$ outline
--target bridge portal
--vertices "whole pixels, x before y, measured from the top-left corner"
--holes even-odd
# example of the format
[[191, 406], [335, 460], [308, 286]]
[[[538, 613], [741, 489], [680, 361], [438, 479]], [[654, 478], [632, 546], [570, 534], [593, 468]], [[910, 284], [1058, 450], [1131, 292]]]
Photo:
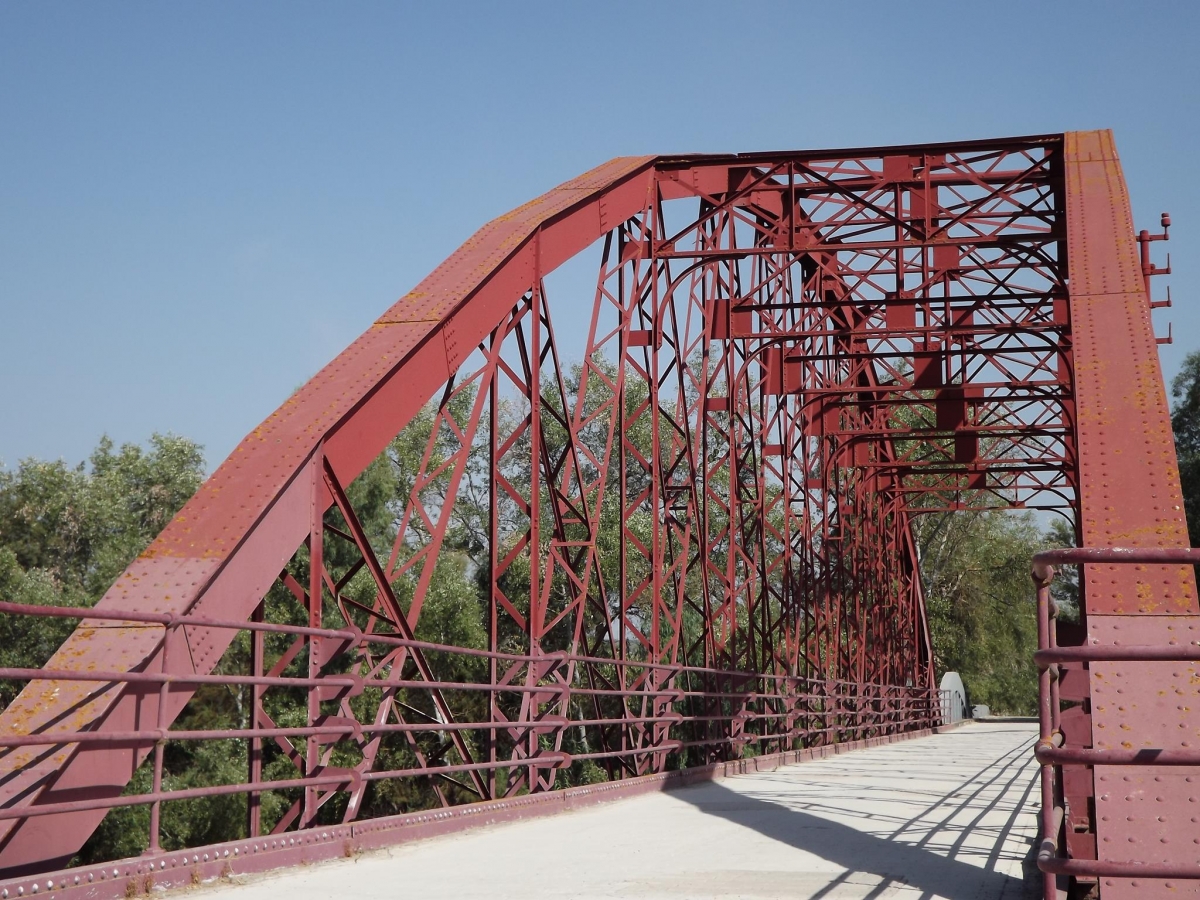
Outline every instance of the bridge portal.
[[[1141, 254], [1112, 134], [1102, 131], [883, 148], [616, 159], [487, 224], [247, 437], [91, 612], [0, 605], [4, 614], [83, 616], [78, 628], [43, 668], [0, 670], [26, 686], [0, 719], [0, 891], [77, 891], [71, 862], [106, 816], [145, 833], [145, 856], [84, 872], [78, 891], [115, 896], [179, 882], [183, 872], [260, 870], [383, 843], [414, 811], [448, 823], [464, 805], [503, 809], [561, 791], [895, 738], [940, 726], [942, 718], [912, 522], [932, 512], [1030, 508], [1068, 516], [1083, 547], [1184, 548], [1188, 539], [1151, 314], [1151, 262]], [[1111, 900], [1192, 891], [1200, 818], [1188, 815], [1200, 728], [1191, 635], [1200, 622], [1193, 571], [1183, 558], [1095, 559], [1082, 576], [1082, 627], [1053, 629], [1046, 595], [1044, 673], [1046, 713], [1047, 860]], [[217, 848], [177, 847], [163, 822], [237, 803], [236, 839]], [[180, 748], [218, 741], [237, 778], [177, 784], [171, 762]], [[232, 700], [217, 719], [189, 717], [191, 698], [221, 688]]]

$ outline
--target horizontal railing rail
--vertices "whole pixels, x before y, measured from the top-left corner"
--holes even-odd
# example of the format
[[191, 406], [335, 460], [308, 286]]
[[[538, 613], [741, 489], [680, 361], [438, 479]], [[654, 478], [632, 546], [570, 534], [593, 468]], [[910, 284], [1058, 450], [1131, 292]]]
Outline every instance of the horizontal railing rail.
[[[434, 778], [471, 792], [471, 784], [454, 776], [499, 776], [518, 769], [560, 772], [585, 761], [613, 762], [616, 778], [648, 771], [645, 761], [695, 750], [717, 759], [856, 741], [938, 726], [949, 699], [937, 688], [887, 684], [555, 652], [536, 655], [463, 647], [359, 630], [105, 609], [56, 607], [0, 602], [0, 614], [161, 629], [161, 647], [177, 629], [215, 629], [338, 643], [344, 662], [328, 661], [325, 674], [288, 674], [287, 659], [268, 673], [98, 670], [55, 663], [54, 667], [0, 667], [0, 682], [14, 686], [49, 681], [84, 685], [81, 705], [123, 685], [132, 685], [163, 706], [170, 692], [223, 686], [235, 692], [255, 691], [259, 703], [274, 692], [317, 693], [323, 700], [358, 697], [365, 691], [405, 692], [411, 697], [460, 698], [466, 708], [484, 711], [471, 720], [446, 720], [410, 707], [411, 721], [361, 721], [343, 714], [326, 714], [303, 726], [246, 721], [242, 727], [188, 727], [153, 726], [107, 731], [52, 725], [32, 733], [0, 733], [0, 756], [28, 749], [104, 744], [146, 752], [151, 789], [118, 796], [91, 796], [40, 803], [25, 799], [0, 808], [0, 823], [79, 811], [150, 807], [149, 853], [161, 852], [162, 806], [174, 802], [243, 795], [257, 809], [266, 793], [310, 791], [362, 793], [366, 784], [393, 779]], [[499, 734], [515, 749], [507, 755], [475, 760], [463, 754], [435, 759], [416, 754], [415, 764], [399, 767], [325, 764], [296, 769], [295, 777], [263, 778], [261, 762], [264, 742], [295, 743], [295, 752], [304, 754], [305, 742], [315, 741], [323, 755], [336, 745], [351, 750], [392, 735], [437, 737], [449, 746], [451, 734], [475, 739], [478, 747], [494, 745]], [[247, 755], [261, 761], [241, 782], [169, 787], [165, 748], [207, 741], [241, 741]], [[527, 667], [512, 684], [482, 672], [478, 679], [406, 677], [400, 666], [371, 670], [354, 659], [351, 650], [436, 654], [440, 660], [482, 660], [494, 667]], [[498, 713], [498, 699], [547, 705], [566, 713], [510, 721]], [[562, 750], [554, 740], [574, 729], [588, 729], [598, 745]], [[312, 826], [293, 818], [276, 825], [276, 830]]]
[[1056, 876], [1200, 880], [1200, 863], [1177, 865], [1123, 861], [1069, 858], [1061, 841], [1067, 807], [1062, 794], [1061, 769], [1062, 765], [1163, 766], [1200, 766], [1200, 751], [1151, 748], [1117, 750], [1064, 746], [1066, 738], [1061, 727], [1059, 685], [1063, 664], [1103, 662], [1200, 662], [1200, 643], [1155, 645], [1092, 645], [1060, 648], [1057, 644], [1057, 605], [1049, 593], [1058, 566], [1099, 564], [1138, 565], [1200, 565], [1200, 548], [1071, 548], [1042, 551], [1033, 557], [1032, 576], [1036, 586], [1039, 648], [1033, 656], [1039, 670], [1039, 711], [1040, 737], [1033, 752], [1040, 766], [1042, 811], [1042, 840], [1036, 861], [1042, 874], [1045, 900], [1057, 900]]

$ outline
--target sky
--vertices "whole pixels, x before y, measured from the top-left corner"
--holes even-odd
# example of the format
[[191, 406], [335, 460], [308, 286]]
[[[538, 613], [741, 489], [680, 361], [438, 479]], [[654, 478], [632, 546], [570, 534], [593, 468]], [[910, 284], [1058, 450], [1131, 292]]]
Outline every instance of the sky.
[[71, 3], [6, 1], [0, 5], [0, 462], [11, 467], [24, 458], [84, 460], [104, 433], [115, 441], [144, 443], [153, 432], [173, 432], [202, 442], [210, 470], [258, 423], [487, 220], [616, 155], [869, 146], [1113, 128], [1139, 227], [1156, 228], [1160, 211], [1172, 212], [1170, 251], [1175, 274], [1155, 281], [1160, 295], [1170, 283], [1177, 306], [1154, 314], [1161, 335], [1173, 323], [1174, 344], [1160, 348], [1167, 379], [1200, 343], [1200, 184], [1194, 163], [1200, 139], [1200, 4], [1071, 2], [575, 3]]

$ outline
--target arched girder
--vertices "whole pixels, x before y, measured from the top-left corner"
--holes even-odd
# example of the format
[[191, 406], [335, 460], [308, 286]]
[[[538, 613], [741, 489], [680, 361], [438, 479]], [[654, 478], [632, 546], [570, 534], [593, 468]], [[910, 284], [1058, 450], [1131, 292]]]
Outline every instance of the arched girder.
[[[353, 650], [355, 674], [382, 692], [354, 745], [361, 759], [351, 770], [332, 765], [327, 739], [281, 739], [299, 772], [327, 781], [309, 786], [275, 828], [305, 827], [340, 792], [346, 820], [358, 815], [378, 764], [381, 728], [409, 729], [417, 713], [445, 727], [441, 745], [408, 745], [443, 803], [443, 788], [485, 798], [552, 787], [572, 760], [565, 741], [570, 722], [588, 721], [583, 746], [609, 776], [664, 770], [671, 754], [735, 755], [749, 741], [780, 747], [862, 733], [862, 709], [892, 709], [872, 689], [925, 691], [934, 677], [909, 518], [921, 510], [1019, 505], [1079, 507], [1077, 427], [1065, 216], [1076, 137], [1045, 137], [867, 150], [617, 159], [488, 224], [250, 435], [102, 600], [99, 609], [248, 621], [277, 581], [308, 611], [308, 625], [344, 632], [296, 637], [290, 660], [306, 652], [311, 679]], [[0, 869], [33, 871], [70, 858], [152, 747], [145, 740], [17, 747], [0, 759], [2, 807], [29, 808], [90, 798], [69, 811], [0, 820]], [[484, 718], [464, 721], [414, 633], [447, 531], [447, 508], [470, 478], [475, 446], [488, 458], [489, 672]], [[63, 679], [34, 682], [0, 718], [4, 733], [138, 732], [171, 724], [193, 690], [138, 682], [107, 687]], [[236, 633], [219, 627], [86, 620], [50, 663], [50, 669], [210, 673]], [[386, 564], [358, 521], [346, 488], [433, 397], [430, 436]], [[587, 338], [569, 347], [545, 279], [562, 263], [599, 242], [603, 251]], [[353, 719], [355, 689], [329, 686], [309, 691], [309, 725]], [[348, 571], [330, 572], [322, 560], [331, 539], [359, 548]], [[374, 600], [362, 606], [340, 592], [357, 572], [373, 580]], [[423, 710], [402, 710], [403, 689], [421, 690]], [[340, 621], [323, 621], [318, 596], [334, 602]], [[605, 555], [600, 544], [612, 526], [620, 540]], [[363, 631], [397, 638], [383, 649]], [[321, 706], [324, 696], [340, 703], [337, 717]]]
[[[380, 317], [368, 330], [249, 434], [148, 548], [127, 568], [96, 608], [248, 619], [320, 515], [334, 502], [323, 476], [327, 465], [345, 485], [364, 469], [469, 355], [541, 273], [546, 273], [646, 206], [653, 179], [653, 156], [615, 159], [484, 226], [438, 268]], [[45, 682], [26, 690], [0, 717], [0, 729], [16, 733], [105, 727], [125, 731], [158, 719], [158, 692], [118, 687], [98, 694], [89, 683]], [[5, 776], [0, 801], [7, 805], [60, 791], [119, 794], [147, 751], [123, 747], [67, 745], [14, 751], [0, 763]], [[163, 627], [116, 625], [86, 619], [48, 665], [112, 670], [161, 669]], [[29, 819], [10, 831], [5, 822], [0, 870], [43, 858], [49, 848], [63, 862], [87, 839], [104, 811]], [[187, 670], [209, 671], [220, 658], [234, 634], [196, 628], [170, 662]], [[166, 720], [171, 721], [186, 704], [190, 691], [168, 697]]]

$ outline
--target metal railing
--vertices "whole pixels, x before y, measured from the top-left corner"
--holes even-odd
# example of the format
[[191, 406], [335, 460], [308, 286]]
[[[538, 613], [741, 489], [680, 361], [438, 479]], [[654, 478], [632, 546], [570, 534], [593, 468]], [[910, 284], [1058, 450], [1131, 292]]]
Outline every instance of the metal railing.
[[[31, 734], [0, 733], [0, 756], [27, 749], [100, 743], [141, 750], [153, 772], [148, 792], [0, 806], [0, 821], [80, 811], [150, 806], [147, 854], [160, 853], [163, 803], [244, 794], [249, 814], [243, 833], [229, 838], [255, 837], [271, 828], [254, 814], [267, 792], [343, 791], [361, 796], [347, 807], [343, 822], [364, 817], [360, 799], [366, 784], [389, 779], [465, 776], [499, 778], [501, 788], [489, 796], [502, 800], [506, 774], [516, 769], [540, 770], [546, 778], [535, 789], [563, 786], [554, 774], [586, 760], [599, 761], [614, 779], [678, 768], [696, 747], [700, 759], [722, 759], [863, 740], [940, 725], [946, 698], [935, 688], [875, 684], [558, 653], [535, 656], [457, 647], [349, 628], [338, 629], [144, 612], [34, 606], [0, 602], [0, 614], [119, 622], [162, 627], [162, 647], [170, 647], [173, 630], [198, 627], [339, 642], [348, 661], [357, 648], [437, 654], [441, 660], [475, 658], [495, 668], [537, 672], [508, 684], [484, 673], [479, 681], [402, 677], [402, 665], [383, 670], [351, 661], [341, 671], [317, 677], [264, 673], [260, 650], [257, 672], [216, 674], [56, 668], [0, 668], [0, 682], [85, 682], [96, 686], [81, 703], [129, 684], [158, 697], [155, 727], [116, 731], [53, 725]], [[165, 717], [168, 691], [190, 690], [217, 684], [248, 695], [251, 711], [259, 710], [267, 692], [293, 692], [288, 696], [359, 696], [365, 691], [408, 691], [412, 721], [392, 722], [328, 714], [291, 727], [255, 727], [260, 718], [252, 711], [243, 727], [175, 729]], [[248, 765], [243, 782], [171, 789], [163, 783], [166, 745], [214, 740], [246, 742]], [[446, 747], [457, 734], [478, 754], [460, 753], [437, 762], [417, 753], [416, 765], [378, 770], [365, 763], [340, 767], [320, 761], [334, 744], [350, 749], [390, 735], [437, 736]], [[293, 742], [302, 758], [306, 742], [320, 747], [316, 765], [296, 762], [295, 778], [262, 778], [263, 742]], [[418, 713], [411, 699], [435, 696], [456, 708], [453, 719]], [[497, 714], [502, 696], [513, 706], [535, 704], [544, 714], [518, 721]], [[321, 826], [307, 810], [275, 824], [271, 834]], [[587, 733], [592, 750], [566, 752], [561, 735]], [[292, 703], [303, 710], [306, 698]]]
[[1034, 752], [1040, 765], [1042, 838], [1036, 863], [1043, 874], [1043, 889], [1045, 900], [1057, 900], [1056, 875], [1074, 876], [1190, 880], [1200, 879], [1200, 864], [1176, 865], [1092, 859], [1076, 859], [1063, 854], [1062, 836], [1067, 812], [1062, 790], [1061, 769], [1063, 765], [1148, 766], [1200, 766], [1200, 751], [1157, 749], [1100, 749], [1068, 746], [1061, 726], [1059, 685], [1063, 664], [1131, 661], [1148, 662], [1200, 662], [1200, 645], [1098, 645], [1059, 647], [1057, 643], [1057, 605], [1049, 593], [1057, 565], [1122, 564], [1200, 565], [1200, 549], [1075, 548], [1044, 551], [1034, 556], [1032, 576], [1037, 588], [1038, 650], [1034, 655], [1039, 671], [1039, 711], [1040, 737]]

